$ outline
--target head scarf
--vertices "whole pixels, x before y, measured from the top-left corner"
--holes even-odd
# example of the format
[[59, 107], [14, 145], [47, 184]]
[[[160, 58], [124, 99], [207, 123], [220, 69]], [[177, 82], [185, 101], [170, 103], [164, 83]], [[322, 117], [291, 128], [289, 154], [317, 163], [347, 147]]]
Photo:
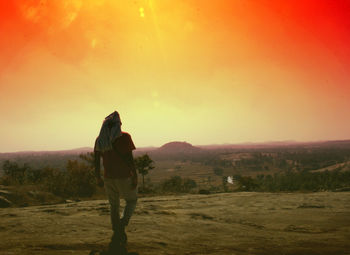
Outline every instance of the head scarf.
[[121, 122], [119, 114], [116, 110], [114, 112], [107, 116], [103, 122], [99, 135], [96, 140], [95, 149], [97, 151], [103, 152], [108, 151], [113, 149], [113, 143], [116, 139], [122, 135], [121, 128]]

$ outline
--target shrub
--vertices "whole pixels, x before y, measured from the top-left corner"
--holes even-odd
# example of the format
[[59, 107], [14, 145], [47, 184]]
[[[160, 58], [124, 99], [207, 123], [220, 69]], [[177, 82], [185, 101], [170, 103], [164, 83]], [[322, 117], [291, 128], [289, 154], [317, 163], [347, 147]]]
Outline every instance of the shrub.
[[187, 178], [185, 180], [184, 178], [183, 185], [183, 191], [188, 192], [193, 189], [197, 187], [197, 182], [196, 184], [195, 180]]
[[63, 197], [67, 195], [67, 177], [66, 173], [57, 169], [47, 167], [41, 170], [40, 169], [41, 174], [41, 178], [43, 188], [55, 195]]
[[162, 182], [162, 189], [163, 191], [172, 192], [188, 192], [194, 188], [198, 187], [197, 186], [196, 182], [193, 180], [188, 178], [184, 179], [183, 179], [179, 176], [174, 176]]
[[217, 167], [213, 168], [213, 170], [214, 174], [218, 176], [222, 176], [224, 172], [224, 170], [222, 168]]
[[239, 176], [236, 180], [238, 181], [239, 189], [239, 190], [244, 191], [256, 191], [259, 187], [256, 180], [249, 176]]
[[3, 164], [2, 169], [3, 167], [4, 175], [4, 180], [7, 185], [14, 184], [19, 183], [17, 184], [22, 184], [25, 182], [26, 178], [26, 172], [31, 168], [27, 165], [29, 164], [24, 164], [21, 168], [17, 163], [6, 160]]
[[50, 192], [58, 196], [65, 197], [90, 197], [95, 193], [96, 189], [96, 184], [95, 179], [92, 168], [83, 163], [81, 163], [76, 160], [69, 160], [66, 167], [66, 171], [61, 171], [56, 169], [50, 168], [46, 168], [41, 171], [41, 178], [43, 181], [43, 186]]
[[211, 193], [209, 190], [205, 189], [200, 189], [198, 192], [199, 194], [203, 194], [207, 195]]
[[43, 176], [44, 178], [43, 169], [35, 169], [29, 168], [26, 173], [26, 180], [28, 183], [32, 183], [34, 184], [42, 182]]
[[70, 159], [67, 164], [67, 178], [66, 184], [68, 185], [67, 189], [69, 194], [73, 196], [89, 197], [93, 195], [96, 190], [96, 186], [95, 177], [93, 173], [93, 169], [83, 163], [80, 163], [76, 160], [72, 161]]
[[182, 178], [179, 176], [174, 176], [169, 179], [164, 181], [162, 185], [162, 187], [163, 191], [180, 192], [181, 192], [182, 184]]

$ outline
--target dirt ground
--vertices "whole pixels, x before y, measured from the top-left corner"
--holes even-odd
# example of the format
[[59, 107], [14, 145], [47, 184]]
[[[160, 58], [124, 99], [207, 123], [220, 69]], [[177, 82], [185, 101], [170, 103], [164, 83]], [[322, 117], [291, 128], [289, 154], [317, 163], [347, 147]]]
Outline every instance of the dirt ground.
[[[321, 193], [235, 193], [203, 195], [164, 196], [139, 199], [137, 210], [127, 230], [129, 241], [129, 251], [138, 251], [141, 255], [162, 254], [263, 254], [276, 255], [305, 254], [309, 255], [324, 254], [350, 254], [350, 192], [341, 193], [323, 192]], [[67, 254], [88, 254], [91, 249], [107, 247], [111, 234], [108, 203], [104, 200], [97, 200], [54, 205], [0, 209], [0, 255], [21, 254], [50, 255]]]

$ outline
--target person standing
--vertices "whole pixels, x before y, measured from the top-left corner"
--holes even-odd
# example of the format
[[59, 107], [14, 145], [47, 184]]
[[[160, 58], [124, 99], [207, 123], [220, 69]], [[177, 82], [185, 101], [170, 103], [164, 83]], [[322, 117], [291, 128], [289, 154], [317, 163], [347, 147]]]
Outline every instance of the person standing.
[[[136, 170], [134, 163], [132, 151], [136, 149], [130, 134], [121, 131], [121, 127], [122, 123], [118, 112], [115, 111], [104, 119], [99, 135], [96, 140], [94, 148], [95, 162], [95, 169], [96, 181], [99, 186], [104, 186], [110, 205], [110, 212], [113, 234], [109, 246], [109, 250], [114, 250], [126, 246], [127, 240], [127, 236], [125, 232], [125, 228], [129, 223], [131, 217], [135, 209], [137, 201], [137, 188], [138, 180]], [[124, 198], [126, 202], [122, 218], [120, 218], [119, 210], [120, 202], [120, 198]], [[104, 172], [104, 180], [101, 178], [100, 161], [101, 156], [103, 160]]]

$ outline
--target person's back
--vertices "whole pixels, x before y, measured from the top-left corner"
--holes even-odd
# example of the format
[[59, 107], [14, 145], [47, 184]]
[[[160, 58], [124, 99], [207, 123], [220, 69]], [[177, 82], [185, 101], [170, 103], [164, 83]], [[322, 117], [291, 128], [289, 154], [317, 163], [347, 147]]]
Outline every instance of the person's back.
[[125, 132], [122, 132], [120, 137], [116, 138], [113, 144], [114, 149], [106, 151], [102, 154], [104, 170], [104, 177], [107, 178], [118, 178], [118, 179], [130, 177], [130, 173], [132, 172], [132, 165], [127, 158], [131, 156], [127, 155], [136, 148], [135, 147], [129, 134]]
[[[120, 249], [120, 245], [124, 248], [127, 240], [125, 232], [125, 228], [128, 224], [131, 217], [136, 206], [137, 198], [137, 175], [134, 164], [132, 152], [135, 148], [131, 136], [127, 133], [121, 131], [121, 121], [118, 113], [115, 112], [106, 117], [101, 128], [100, 133], [96, 140], [94, 149], [95, 157], [95, 171], [97, 182], [99, 186], [105, 186], [106, 194], [107, 194], [111, 209], [111, 219], [113, 234], [109, 249], [111, 250]], [[121, 219], [119, 213], [120, 198], [124, 198], [126, 202], [123, 215]], [[100, 170], [100, 159], [102, 156], [104, 169], [104, 181], [102, 180]]]

